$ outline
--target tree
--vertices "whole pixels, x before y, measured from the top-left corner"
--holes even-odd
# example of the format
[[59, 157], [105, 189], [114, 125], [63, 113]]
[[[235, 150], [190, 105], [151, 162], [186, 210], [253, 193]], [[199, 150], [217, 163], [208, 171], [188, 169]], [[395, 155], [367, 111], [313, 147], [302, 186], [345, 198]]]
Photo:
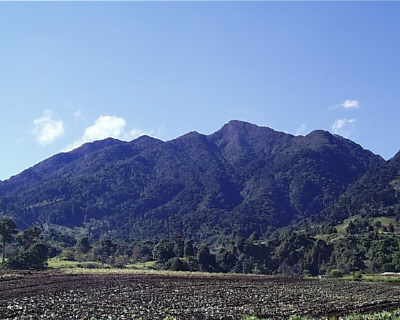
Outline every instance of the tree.
[[170, 241], [166, 240], [162, 240], [156, 244], [153, 250], [153, 258], [157, 261], [163, 263], [167, 262], [167, 261], [175, 256], [174, 249], [174, 244]]
[[177, 237], [174, 242], [174, 251], [175, 257], [183, 257], [184, 255], [184, 241], [182, 237]]
[[355, 234], [357, 232], [357, 228], [354, 222], [352, 221], [350, 221], [346, 229], [346, 232], [349, 234]]
[[215, 256], [211, 254], [207, 245], [202, 245], [199, 250], [198, 253], [198, 261], [200, 269], [200, 271], [204, 271], [207, 272], [212, 271], [215, 266]]
[[305, 260], [306, 260], [305, 265], [308, 271], [312, 275], [319, 275], [321, 272], [321, 267], [325, 264], [329, 262], [332, 253], [332, 249], [325, 241], [321, 240], [317, 240], [314, 244], [312, 248], [307, 253]]
[[81, 253], [85, 254], [89, 252], [91, 248], [91, 246], [88, 237], [83, 237], [78, 241], [77, 248]]
[[116, 244], [110, 239], [102, 239], [97, 245], [94, 249], [94, 252], [98, 259], [99, 259], [103, 262], [106, 262], [111, 259], [112, 256], [114, 256], [118, 248], [117, 244]]
[[35, 243], [27, 249], [22, 250], [16, 255], [10, 258], [7, 264], [10, 267], [16, 269], [42, 269], [46, 267], [47, 260], [48, 258], [49, 248], [46, 244], [42, 243]]
[[6, 256], [6, 244], [12, 241], [14, 237], [14, 236], [17, 232], [16, 225], [14, 221], [11, 218], [5, 217], [1, 219], [0, 220], [0, 234], [2, 238], [2, 263], [4, 264]]
[[175, 257], [170, 259], [169, 259], [167, 263], [167, 266], [169, 270], [178, 271], [189, 271], [189, 267], [187, 263], [183, 260], [177, 257]]
[[19, 245], [25, 249], [29, 248], [33, 243], [37, 242], [41, 235], [42, 231], [39, 227], [35, 226], [25, 230], [17, 236], [17, 241]]
[[237, 257], [230, 251], [223, 249], [222, 249], [217, 256], [218, 261], [217, 261], [219, 266], [224, 272], [228, 272], [231, 271], [236, 264], [237, 262]]
[[190, 240], [186, 242], [185, 241], [184, 252], [184, 256], [187, 257], [191, 257], [195, 255], [194, 250], [193, 242], [194, 241]]

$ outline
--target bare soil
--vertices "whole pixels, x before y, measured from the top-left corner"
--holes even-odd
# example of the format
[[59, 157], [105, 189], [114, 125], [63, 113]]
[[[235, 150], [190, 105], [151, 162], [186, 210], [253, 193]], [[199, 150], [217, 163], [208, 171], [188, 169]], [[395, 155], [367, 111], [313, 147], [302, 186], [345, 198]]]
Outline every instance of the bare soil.
[[322, 316], [330, 314], [347, 314], [355, 312], [367, 312], [400, 307], [400, 284], [353, 282], [338, 280], [307, 280], [259, 276], [154, 275], [148, 274], [92, 274], [78, 275], [50, 272], [32, 273], [0, 274], [0, 319], [49, 319], [116, 320], [133, 319], [152, 320], [163, 319], [168, 316], [172, 316], [179, 320], [198, 319], [241, 319], [246, 315], [256, 315], [270, 319], [286, 319], [291, 315], [303, 315]]

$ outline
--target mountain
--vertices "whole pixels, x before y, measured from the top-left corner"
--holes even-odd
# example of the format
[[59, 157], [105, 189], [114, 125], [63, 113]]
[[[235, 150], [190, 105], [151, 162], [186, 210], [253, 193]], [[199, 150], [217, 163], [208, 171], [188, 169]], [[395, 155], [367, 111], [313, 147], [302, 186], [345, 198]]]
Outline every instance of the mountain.
[[387, 166], [383, 159], [351, 141], [324, 131], [315, 131], [305, 136], [295, 136], [241, 121], [231, 121], [210, 136], [194, 132], [166, 142], [145, 135], [131, 142], [109, 139], [86, 144], [70, 152], [56, 155], [0, 184], [0, 213], [13, 215], [21, 226], [44, 222], [69, 226], [85, 225], [94, 230], [113, 233], [119, 236], [143, 239], [162, 237], [171, 233], [177, 233], [194, 238], [205, 238], [223, 232], [248, 234], [254, 231], [262, 233], [277, 227], [285, 226], [305, 217], [318, 215], [326, 208], [332, 206], [345, 191], [373, 168]]
[[344, 217], [360, 214], [364, 216], [391, 216], [400, 213], [400, 151], [395, 157], [388, 161], [383, 165], [371, 168], [358, 180], [339, 198], [332, 211], [335, 218], [341, 219]]

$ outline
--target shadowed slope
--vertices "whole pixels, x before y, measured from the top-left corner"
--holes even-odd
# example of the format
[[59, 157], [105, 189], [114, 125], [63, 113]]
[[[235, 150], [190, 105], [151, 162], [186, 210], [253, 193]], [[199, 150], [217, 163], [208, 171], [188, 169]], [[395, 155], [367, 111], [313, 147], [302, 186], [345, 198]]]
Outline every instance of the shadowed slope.
[[124, 237], [149, 238], [159, 237], [172, 232], [198, 237], [207, 237], [221, 231], [228, 232], [237, 231], [247, 234], [256, 230], [262, 233], [271, 227], [286, 225], [292, 221], [305, 216], [315, 215], [335, 201], [346, 189], [372, 166], [378, 166], [384, 163], [382, 159], [350, 141], [323, 131], [315, 131], [306, 136], [294, 136], [241, 121], [231, 121], [218, 131], [208, 136], [193, 132], [167, 142], [144, 136], [129, 143], [110, 139], [87, 144], [68, 153], [59, 154], [0, 184], [0, 211], [13, 214], [21, 224], [26, 225], [40, 221], [72, 226], [86, 223], [92, 219], [99, 219], [117, 234]]

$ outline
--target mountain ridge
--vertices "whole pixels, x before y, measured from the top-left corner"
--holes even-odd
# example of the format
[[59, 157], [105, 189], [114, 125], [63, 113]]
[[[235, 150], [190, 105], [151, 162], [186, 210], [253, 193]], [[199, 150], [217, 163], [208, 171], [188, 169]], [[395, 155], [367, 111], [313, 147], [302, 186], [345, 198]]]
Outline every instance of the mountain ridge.
[[19, 223], [29, 225], [39, 221], [70, 226], [79, 226], [93, 220], [107, 222], [108, 228], [122, 235], [128, 231], [133, 237], [142, 238], [165, 235], [170, 232], [189, 234], [194, 237], [207, 237], [220, 232], [236, 232], [247, 234], [257, 230], [260, 234], [277, 227], [284, 226], [306, 217], [314, 216], [334, 204], [345, 191], [371, 168], [383, 166], [386, 162], [379, 156], [349, 140], [322, 130], [316, 130], [304, 136], [295, 136], [238, 120], [232, 120], [214, 133], [206, 135], [193, 131], [169, 141], [143, 136], [129, 142], [109, 138], [84, 145], [67, 153], [62, 153], [45, 160], [0, 184], [0, 213], [13, 215]]

